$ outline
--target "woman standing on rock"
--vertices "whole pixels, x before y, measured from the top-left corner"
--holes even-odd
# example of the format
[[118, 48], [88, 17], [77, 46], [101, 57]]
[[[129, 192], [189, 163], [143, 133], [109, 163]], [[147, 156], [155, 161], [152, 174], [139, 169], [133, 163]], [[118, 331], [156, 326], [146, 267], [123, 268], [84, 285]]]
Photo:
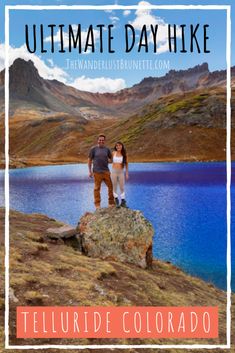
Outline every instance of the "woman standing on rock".
[[120, 206], [122, 207], [126, 207], [125, 192], [124, 188], [125, 184], [125, 179], [127, 180], [129, 176], [128, 173], [128, 166], [127, 155], [126, 150], [122, 142], [121, 143], [120, 141], [115, 144], [114, 149], [112, 153], [113, 160], [111, 176], [112, 181], [113, 185], [113, 193], [115, 200], [116, 207], [117, 206], [119, 206], [119, 200], [117, 192], [118, 185], [119, 186], [121, 194], [121, 201]]

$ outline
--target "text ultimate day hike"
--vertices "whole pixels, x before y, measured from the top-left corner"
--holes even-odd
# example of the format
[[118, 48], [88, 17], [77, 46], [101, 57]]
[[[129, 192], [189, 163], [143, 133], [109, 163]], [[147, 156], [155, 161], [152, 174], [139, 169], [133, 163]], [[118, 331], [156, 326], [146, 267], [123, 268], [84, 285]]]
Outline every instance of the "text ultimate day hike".
[[[169, 24], [164, 26], [158, 25], [143, 25], [141, 30], [137, 34], [135, 28], [130, 24], [126, 24], [122, 29], [122, 38], [119, 34], [116, 39], [113, 24], [108, 25], [100, 24], [95, 26], [91, 25], [85, 31], [80, 24], [64, 26], [64, 24], [54, 25], [56, 24], [42, 25], [44, 24], [30, 26], [25, 24], [25, 41], [27, 49], [30, 53], [34, 53], [39, 50], [42, 53], [52, 53], [56, 52], [61, 53], [71, 52], [75, 50], [80, 54], [88, 52], [95, 53], [95, 52], [102, 53], [106, 52], [111, 53], [115, 53], [115, 38], [122, 46], [123, 52], [128, 53], [132, 51], [141, 52], [150, 52], [157, 53], [161, 39], [160, 32], [164, 31], [166, 34], [169, 52], [176, 53], [178, 52], [183, 53], [191, 52], [204, 53], [210, 53], [208, 44], [209, 38], [208, 32], [209, 28], [209, 24], [184, 25]], [[59, 45], [55, 47], [55, 36], [58, 36], [59, 31]]]

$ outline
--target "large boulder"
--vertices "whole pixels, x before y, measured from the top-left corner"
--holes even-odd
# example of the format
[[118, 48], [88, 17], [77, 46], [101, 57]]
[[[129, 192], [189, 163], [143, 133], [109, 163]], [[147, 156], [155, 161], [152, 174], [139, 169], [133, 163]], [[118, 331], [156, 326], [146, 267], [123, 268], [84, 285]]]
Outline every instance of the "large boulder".
[[86, 213], [80, 220], [77, 227], [77, 230], [80, 235], [82, 247], [82, 251], [88, 256], [134, 264], [143, 268], [149, 268], [152, 264], [152, 240], [154, 232], [152, 225], [143, 215], [140, 211], [133, 210], [125, 208], [102, 208], [104, 209], [99, 209], [93, 213]]

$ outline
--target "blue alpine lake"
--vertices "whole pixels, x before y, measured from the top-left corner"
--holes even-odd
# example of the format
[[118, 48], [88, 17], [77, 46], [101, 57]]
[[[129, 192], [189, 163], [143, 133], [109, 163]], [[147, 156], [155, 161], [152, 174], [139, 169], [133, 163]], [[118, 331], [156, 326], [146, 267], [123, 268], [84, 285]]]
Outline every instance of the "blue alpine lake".
[[[227, 244], [226, 199], [226, 164], [222, 162], [206, 162], [204, 163], [131, 163], [129, 167], [129, 179], [126, 185], [126, 197], [129, 208], [141, 210], [154, 226], [155, 231], [153, 252], [155, 257], [172, 263], [189, 273], [195, 275], [215, 284], [222, 289], [226, 289], [226, 248]], [[27, 213], [42, 213], [75, 226], [83, 214], [88, 211], [94, 211], [93, 198], [93, 181], [88, 178], [88, 167], [84, 164], [37, 167], [10, 170], [10, 208]], [[1, 190], [0, 205], [4, 205], [3, 189], [4, 171], [0, 171]], [[102, 206], [107, 207], [107, 194], [106, 185], [102, 186]], [[231, 189], [232, 203], [235, 202], [234, 182]], [[235, 163], [232, 163], [232, 176], [235, 177]], [[232, 216], [232, 235], [235, 231], [235, 224]], [[232, 242], [232, 255], [235, 249], [234, 242]], [[231, 287], [235, 290], [234, 282]]]

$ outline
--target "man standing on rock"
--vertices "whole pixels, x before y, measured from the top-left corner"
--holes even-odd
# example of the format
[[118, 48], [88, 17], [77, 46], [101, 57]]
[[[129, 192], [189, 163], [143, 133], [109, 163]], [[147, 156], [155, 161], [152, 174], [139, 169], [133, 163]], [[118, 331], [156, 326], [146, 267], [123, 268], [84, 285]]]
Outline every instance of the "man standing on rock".
[[[113, 187], [108, 166], [108, 163], [112, 161], [112, 154], [109, 148], [105, 147], [105, 135], [101, 134], [98, 137], [98, 142], [97, 146], [91, 148], [88, 159], [89, 177], [94, 177], [94, 201], [96, 209], [100, 208], [101, 197], [100, 196], [100, 192], [102, 181], [106, 184], [108, 188], [108, 196], [109, 206], [114, 206]], [[93, 163], [93, 168], [91, 167]]]

